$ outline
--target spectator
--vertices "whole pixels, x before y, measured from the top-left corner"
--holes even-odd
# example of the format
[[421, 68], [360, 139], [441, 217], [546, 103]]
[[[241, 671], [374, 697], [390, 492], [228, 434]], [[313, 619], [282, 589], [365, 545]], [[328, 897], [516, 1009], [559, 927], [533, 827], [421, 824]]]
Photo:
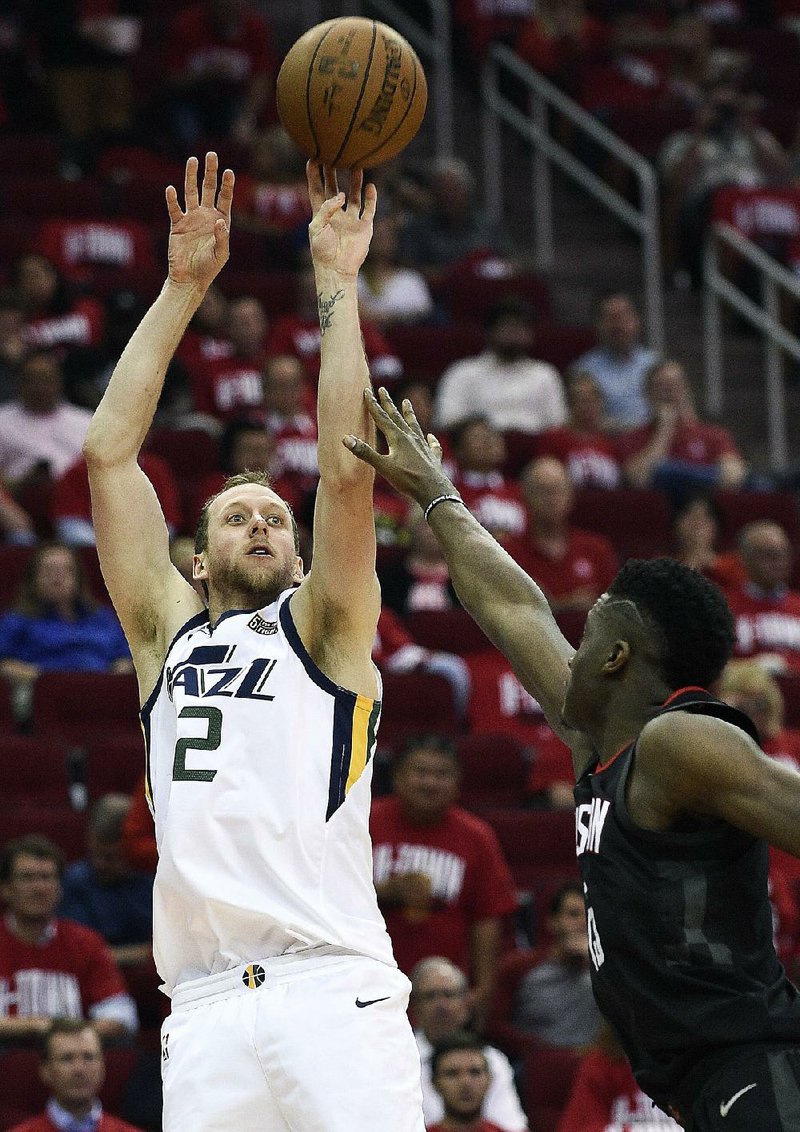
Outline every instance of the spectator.
[[[81, 457], [55, 483], [52, 497], [51, 514], [57, 539], [71, 547], [96, 546], [96, 541], [91, 512], [91, 501], [86, 461]], [[181, 506], [178, 487], [169, 464], [155, 453], [141, 451], [138, 463], [153, 486], [164, 513], [170, 538], [174, 537], [182, 525]]]
[[122, 967], [151, 962], [152, 956], [152, 876], [146, 872], [131, 870], [122, 853], [122, 826], [131, 807], [131, 799], [125, 794], [106, 794], [95, 803], [90, 814], [87, 832], [87, 857], [66, 867], [63, 879], [63, 890], [59, 914], [93, 929], [105, 939], [117, 964]]
[[573, 527], [568, 520], [574, 504], [574, 491], [564, 464], [550, 457], [543, 457], [531, 462], [522, 473], [522, 486], [528, 509], [528, 530], [526, 536], [508, 541], [508, 550], [518, 563], [538, 581], [555, 611], [568, 610], [587, 611], [606, 589], [617, 570], [616, 556], [609, 542], [601, 536]]
[[666, 1132], [671, 1129], [678, 1132], [679, 1126], [647, 1097], [638, 1086], [623, 1051], [610, 1026], [604, 1023], [596, 1040], [579, 1064], [566, 1107], [561, 1115], [556, 1132], [634, 1132], [638, 1128], [643, 1132]]
[[521, 27], [516, 44], [516, 52], [536, 70], [542, 73], [573, 96], [578, 97], [581, 92], [584, 70], [587, 64], [604, 56], [608, 48], [609, 28], [603, 21], [587, 13], [583, 0], [540, 0], [533, 15], [529, 16]]
[[460, 605], [451, 583], [448, 568], [440, 545], [420, 512], [409, 521], [410, 544], [402, 558], [390, 561], [388, 565], [379, 570], [381, 585], [382, 602], [404, 620], [410, 613], [421, 610], [440, 610], [456, 608]]
[[420, 736], [408, 739], [393, 761], [394, 794], [374, 801], [371, 821], [375, 884], [399, 967], [408, 974], [421, 959], [434, 955], [445, 956], [466, 973], [474, 989], [476, 1027], [482, 1028], [493, 988], [501, 942], [503, 918], [515, 912], [516, 898], [511, 877], [494, 833], [485, 822], [455, 805], [460, 773], [455, 749], [441, 736]]
[[473, 415], [459, 422], [450, 431], [450, 439], [456, 463], [453, 482], [470, 510], [482, 524], [504, 545], [511, 537], [524, 535], [527, 525], [526, 507], [519, 485], [503, 475], [502, 469], [506, 459], [506, 444], [502, 433], [484, 416]]
[[672, 557], [704, 574], [724, 589], [741, 584], [745, 578], [744, 568], [736, 551], [719, 552], [718, 544], [723, 531], [724, 520], [722, 513], [710, 495], [702, 494], [688, 497], [676, 510], [672, 526]]
[[529, 776], [526, 783], [526, 792], [534, 805], [552, 809], [574, 809], [574, 770], [570, 748], [546, 725], [541, 728], [541, 735], [534, 747]]
[[428, 1126], [428, 1132], [499, 1132], [498, 1126], [484, 1117], [484, 1105], [486, 1094], [490, 1086], [490, 1072], [485, 1052], [476, 1036], [466, 1032], [453, 1034], [443, 1040], [434, 1048], [431, 1059], [431, 1072], [434, 1085], [442, 1100], [443, 1116], [442, 1121]]
[[748, 524], [740, 531], [738, 545], [746, 576], [744, 583], [726, 590], [726, 596], [735, 620], [736, 640], [733, 653], [738, 657], [754, 659], [773, 674], [800, 671], [800, 592], [789, 589], [793, 558], [793, 550], [787, 535], [779, 525], [771, 521], [759, 520]]
[[[472, 1002], [468, 983], [464, 973], [447, 959], [437, 956], [420, 960], [411, 973], [412, 986], [411, 1003], [415, 1025], [414, 1031], [420, 1053], [422, 1073], [423, 1115], [426, 1126], [439, 1123], [445, 1114], [442, 1096], [434, 1087], [431, 1072], [431, 1059], [434, 1048], [444, 1039], [469, 1029]], [[484, 1117], [505, 1132], [526, 1132], [528, 1126], [514, 1083], [512, 1068], [506, 1056], [489, 1044], [481, 1047], [487, 1064], [489, 1079], [482, 1110]]]
[[606, 416], [603, 394], [597, 379], [588, 371], [573, 369], [566, 379], [566, 393], [569, 415], [567, 422], [561, 427], [548, 430], [538, 438], [537, 455], [554, 457], [564, 464], [575, 488], [596, 487], [614, 489], [620, 485], [621, 469], [617, 440], [605, 430]]
[[0, 406], [0, 474], [8, 484], [20, 488], [33, 479], [58, 478], [79, 458], [91, 415], [88, 411], [68, 403], [64, 398], [61, 365], [52, 353], [37, 351], [24, 356], [17, 370], [17, 395], [15, 399]]
[[387, 218], [376, 222], [370, 249], [359, 277], [359, 304], [362, 315], [377, 326], [383, 328], [398, 324], [412, 324], [426, 320], [433, 312], [433, 300], [424, 275], [416, 269], [398, 265], [398, 237], [395, 223]]
[[498, 429], [538, 433], [563, 424], [566, 419], [566, 406], [562, 382], [558, 372], [552, 365], [535, 359], [531, 354], [535, 341], [534, 313], [528, 304], [513, 297], [498, 301], [486, 318], [486, 349], [480, 355], [456, 361], [441, 376], [437, 390], [435, 414], [437, 427], [447, 429], [476, 414], [484, 416]]
[[132, 55], [138, 50], [141, 34], [141, 20], [116, 0], [106, 0], [101, 4], [88, 4], [75, 0], [65, 0], [49, 9], [33, 7], [30, 11], [34, 18], [41, 64], [44, 68], [62, 139], [61, 176], [73, 181], [92, 170], [98, 146], [121, 142], [131, 127], [133, 103], [129, 65]]
[[[319, 374], [321, 329], [315, 278], [312, 267], [308, 266], [298, 271], [298, 300], [295, 312], [275, 320], [267, 342], [267, 355], [295, 355], [304, 365], [308, 388], [315, 393]], [[402, 363], [378, 329], [366, 319], [361, 319], [361, 327], [364, 346], [372, 380], [383, 383], [399, 379], [402, 375]]]
[[147, 791], [145, 777], [143, 773], [134, 789], [130, 808], [123, 822], [121, 845], [122, 852], [131, 867], [137, 870], [154, 874], [157, 866], [158, 859], [153, 818], [147, 803]]
[[738, 489], [744, 485], [747, 475], [747, 466], [728, 431], [721, 426], [701, 421], [696, 412], [693, 398], [683, 366], [675, 360], [666, 360], [654, 364], [645, 377], [645, 392], [649, 410], [650, 421], [619, 438], [626, 475], [633, 487], [656, 487], [679, 501], [689, 492], [696, 492], [698, 488], [716, 487]]
[[98, 1096], [106, 1074], [101, 1040], [96, 1027], [90, 1023], [71, 1018], [58, 1018], [50, 1024], [43, 1037], [39, 1075], [52, 1094], [43, 1113], [14, 1127], [13, 1132], [140, 1132], [133, 1125], [104, 1112]]
[[305, 164], [303, 156], [284, 129], [276, 125], [254, 133], [251, 142], [248, 174], [237, 180], [237, 225], [244, 230], [267, 237], [272, 254], [293, 258], [295, 253], [307, 240], [307, 226], [311, 219], [305, 175]]
[[383, 605], [380, 615], [371, 657], [380, 670], [393, 673], [424, 672], [444, 677], [450, 685], [456, 714], [460, 718], [464, 717], [470, 692], [470, 680], [468, 667], [463, 657], [450, 652], [430, 650], [418, 644], [395, 612]]
[[647, 405], [644, 395], [644, 379], [647, 372], [657, 360], [654, 352], [641, 344], [641, 321], [639, 313], [630, 296], [623, 292], [613, 292], [602, 297], [597, 303], [595, 323], [598, 345], [574, 362], [573, 371], [592, 375], [599, 385], [604, 401], [607, 417], [604, 424], [606, 430], [618, 431], [643, 423], [647, 417]]
[[26, 346], [24, 338], [24, 318], [21, 299], [11, 287], [0, 290], [0, 405], [12, 399], [16, 391], [16, 374], [18, 366], [26, 352]]
[[37, 541], [37, 536], [34, 524], [30, 516], [16, 501], [6, 489], [0, 486], [0, 532], [6, 545], [34, 545]]
[[439, 158], [435, 163], [430, 184], [431, 204], [429, 209], [412, 218], [400, 234], [400, 258], [402, 262], [422, 271], [430, 283], [435, 284], [452, 264], [476, 252], [489, 250], [502, 255], [508, 250], [506, 235], [499, 226], [489, 221], [476, 205], [476, 188], [474, 176], [466, 163], [459, 158]]
[[132, 672], [132, 666], [127, 643], [113, 610], [95, 602], [90, 593], [79, 561], [74, 550], [59, 543], [44, 543], [36, 548], [29, 563], [15, 603], [10, 609], [0, 614], [0, 673], [16, 686], [19, 706], [23, 713], [34, 681], [41, 672], [70, 670]]
[[184, 335], [176, 351], [175, 357], [190, 375], [198, 373], [204, 364], [228, 357], [232, 354], [234, 348], [228, 334], [228, 299], [213, 282], [207, 290]]
[[194, 409], [216, 421], [224, 422], [262, 407], [262, 385], [261, 376], [267, 357], [266, 344], [268, 327], [266, 314], [262, 302], [254, 296], [242, 296], [227, 302], [226, 328], [227, 336], [232, 345], [232, 352], [206, 359], [189, 373]]
[[780, 143], [757, 121], [761, 103], [757, 96], [741, 94], [731, 86], [721, 85], [710, 91], [696, 113], [693, 128], [678, 131], [667, 138], [660, 151], [658, 161], [665, 188], [665, 211], [668, 242], [673, 250], [671, 257], [696, 288], [700, 284], [702, 272], [702, 253], [715, 190], [730, 185], [752, 187], [784, 182], [788, 174], [788, 159]]
[[500, 964], [488, 1027], [488, 1036], [512, 1058], [520, 1057], [541, 1042], [555, 1047], [581, 1050], [596, 1038], [601, 1019], [593, 998], [590, 982], [588, 940], [582, 885], [576, 880], [565, 883], [554, 896], [550, 905], [547, 928], [553, 942], [540, 948], [515, 952], [506, 956]]
[[275, 461], [278, 473], [296, 483], [296, 490], [307, 492], [314, 490], [319, 479], [319, 468], [317, 456], [317, 429], [314, 400], [304, 384], [304, 371], [299, 359], [291, 354], [269, 356], [265, 364], [262, 376], [263, 402], [263, 422], [275, 440]]
[[716, 691], [719, 698], [749, 715], [758, 729], [762, 749], [772, 758], [789, 766], [794, 770], [800, 771], [800, 731], [784, 727], [784, 702], [780, 686], [773, 676], [757, 663], [745, 660], [734, 660], [727, 664], [717, 685]]
[[92, 1019], [103, 1042], [127, 1037], [136, 1032], [138, 1024], [135, 1004], [126, 991], [120, 971], [101, 935], [86, 927], [55, 915], [61, 896], [63, 857], [58, 847], [44, 837], [30, 835], [7, 842], [0, 858], [0, 889], [7, 911], [0, 928], [0, 1041], [19, 1042], [43, 1035], [55, 1017]]
[[11, 285], [24, 317], [22, 336], [28, 350], [54, 350], [69, 373], [81, 367], [85, 354], [99, 345], [103, 336], [105, 317], [103, 308], [99, 301], [91, 297], [76, 295], [63, 275], [48, 258], [36, 252], [26, 252], [20, 256], [12, 266]]
[[170, 87], [168, 104], [175, 136], [182, 150], [190, 152], [201, 137], [228, 139], [247, 145], [262, 120], [273, 88], [276, 68], [270, 30], [265, 18], [246, 0], [200, 0], [175, 14], [170, 28], [166, 48], [166, 62]]

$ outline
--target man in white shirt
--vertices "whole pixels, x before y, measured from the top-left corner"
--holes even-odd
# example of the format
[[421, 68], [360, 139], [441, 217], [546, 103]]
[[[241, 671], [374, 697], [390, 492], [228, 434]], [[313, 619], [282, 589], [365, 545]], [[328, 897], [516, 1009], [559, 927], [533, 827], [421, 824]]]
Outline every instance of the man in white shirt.
[[[444, 1104], [432, 1081], [431, 1060], [434, 1045], [445, 1037], [467, 1028], [471, 1011], [471, 995], [467, 981], [462, 971], [444, 957], [430, 957], [419, 962], [412, 972], [412, 1003], [414, 1015], [415, 1035], [420, 1053], [422, 1072], [423, 1111], [426, 1127], [439, 1123], [444, 1115]], [[483, 1050], [486, 1057], [491, 1079], [482, 1110], [483, 1118], [506, 1132], [527, 1132], [528, 1126], [514, 1083], [512, 1067], [506, 1056], [494, 1047], [486, 1044]]]
[[486, 319], [486, 350], [479, 355], [455, 362], [441, 376], [437, 391], [434, 419], [438, 428], [447, 429], [465, 419], [477, 415], [485, 416], [500, 431], [515, 430], [534, 433], [562, 425], [568, 416], [562, 380], [556, 368], [531, 356], [535, 336], [533, 312], [527, 304], [512, 297], [497, 302]]

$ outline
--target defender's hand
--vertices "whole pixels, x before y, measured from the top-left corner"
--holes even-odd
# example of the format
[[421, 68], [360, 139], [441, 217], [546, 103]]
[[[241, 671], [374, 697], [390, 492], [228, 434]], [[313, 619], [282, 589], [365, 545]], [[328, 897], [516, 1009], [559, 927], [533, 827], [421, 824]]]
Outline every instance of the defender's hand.
[[234, 173], [228, 169], [223, 173], [221, 185], [217, 195], [218, 159], [216, 153], [210, 151], [206, 156], [202, 188], [199, 196], [197, 183], [198, 160], [191, 156], [186, 163], [185, 186], [185, 211], [181, 211], [176, 190], [171, 184], [166, 191], [167, 206], [171, 225], [168, 251], [169, 277], [172, 282], [207, 288], [227, 261], [229, 254], [229, 238], [234, 182]]
[[355, 277], [367, 254], [371, 240], [377, 201], [377, 190], [371, 182], [366, 185], [362, 207], [363, 170], [355, 169], [351, 170], [348, 196], [338, 190], [336, 169], [309, 161], [306, 166], [308, 190], [313, 216], [309, 228], [309, 238], [314, 266]]
[[346, 436], [343, 441], [356, 457], [369, 464], [395, 487], [424, 507], [439, 495], [455, 493], [455, 489], [441, 468], [442, 448], [434, 434], [423, 435], [410, 401], [404, 400], [401, 414], [385, 389], [381, 388], [377, 399], [371, 389], [366, 389], [364, 394], [368, 409], [377, 427], [386, 439], [389, 451], [382, 455], [363, 440], [351, 435]]

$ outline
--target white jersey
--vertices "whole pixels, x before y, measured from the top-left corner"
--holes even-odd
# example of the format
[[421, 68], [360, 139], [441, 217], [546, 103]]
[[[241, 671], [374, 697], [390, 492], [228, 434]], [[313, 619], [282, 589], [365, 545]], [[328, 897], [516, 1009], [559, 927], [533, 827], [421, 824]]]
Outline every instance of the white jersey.
[[272, 604], [257, 611], [228, 611], [212, 630], [207, 611], [187, 621], [170, 646], [161, 675], [141, 714], [146, 744], [148, 797], [155, 819], [159, 859], [154, 892], [154, 954], [168, 994], [179, 984], [273, 956], [326, 944], [395, 964], [374, 889], [369, 829], [372, 765], [380, 702], [340, 688], [317, 668], [302, 644], [290, 613], [289, 589]]

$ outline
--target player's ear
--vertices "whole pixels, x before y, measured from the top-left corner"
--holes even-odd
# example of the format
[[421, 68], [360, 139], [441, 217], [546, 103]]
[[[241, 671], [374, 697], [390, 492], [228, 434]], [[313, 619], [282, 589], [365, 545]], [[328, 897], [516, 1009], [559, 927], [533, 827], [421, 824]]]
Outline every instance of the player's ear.
[[298, 556], [295, 559], [295, 563], [293, 573], [293, 580], [298, 583], [302, 581], [304, 577], [304, 567], [302, 558]]
[[194, 554], [192, 564], [192, 576], [194, 580], [205, 580], [208, 576], [206, 563], [204, 555]]
[[612, 643], [602, 667], [603, 674], [616, 674], [622, 671], [630, 659], [631, 651], [630, 643], [627, 640], [619, 639]]

